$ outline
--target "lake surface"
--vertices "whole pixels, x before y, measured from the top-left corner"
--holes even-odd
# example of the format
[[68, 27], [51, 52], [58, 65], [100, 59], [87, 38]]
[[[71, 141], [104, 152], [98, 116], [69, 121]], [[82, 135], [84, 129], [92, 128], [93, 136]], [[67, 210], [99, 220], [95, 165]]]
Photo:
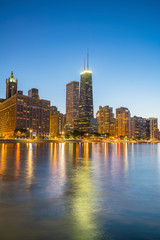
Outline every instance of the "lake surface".
[[15, 144], [10, 143], [6, 144], [0, 144], [0, 239], [5, 240], [100, 240], [138, 240], [160, 240], [160, 144], [126, 144], [90, 143], [42, 143], [38, 144], [32, 143], [25, 144], [17, 143]]

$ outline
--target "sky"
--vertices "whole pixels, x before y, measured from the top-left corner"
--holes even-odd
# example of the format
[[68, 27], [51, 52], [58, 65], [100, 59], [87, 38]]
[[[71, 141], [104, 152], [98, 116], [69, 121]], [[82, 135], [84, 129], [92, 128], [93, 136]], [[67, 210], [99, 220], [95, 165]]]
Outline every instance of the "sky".
[[119, 0], [105, 1], [83, 1], [25, 0], [0, 0], [0, 98], [5, 98], [5, 81], [13, 71], [15, 76], [18, 80], [18, 89], [23, 91], [26, 96], [29, 89], [38, 87], [40, 98], [50, 100], [52, 105], [57, 106], [60, 111], [65, 113], [66, 105], [66, 84], [71, 81], [79, 81], [81, 72], [84, 66], [84, 58], [89, 48], [89, 66], [93, 73], [93, 83], [94, 113], [96, 113], [99, 107], [109, 105], [114, 110], [119, 107], [128, 107], [132, 116], [153, 117], [158, 117], [160, 122], [160, 18], [160, 0], [138, 0], [123, 1]]

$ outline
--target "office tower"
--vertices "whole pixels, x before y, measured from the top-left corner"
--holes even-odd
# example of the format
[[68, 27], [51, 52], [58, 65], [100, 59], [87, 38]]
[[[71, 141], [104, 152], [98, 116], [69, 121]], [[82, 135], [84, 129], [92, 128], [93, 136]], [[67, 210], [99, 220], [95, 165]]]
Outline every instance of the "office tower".
[[74, 121], [74, 129], [80, 132], [87, 133], [97, 133], [98, 129], [98, 123], [96, 118], [93, 118], [93, 102], [92, 83], [92, 73], [89, 69], [88, 58], [88, 54], [87, 56], [87, 69], [85, 69], [85, 61], [84, 64], [84, 71], [81, 72], [80, 87], [80, 91], [79, 110], [79, 119]]
[[100, 106], [98, 111], [97, 112], [96, 117], [98, 121], [98, 133], [103, 134], [105, 134], [113, 136], [115, 135], [115, 122], [113, 110], [111, 107], [107, 106], [104, 107]]
[[148, 119], [146, 119], [146, 137], [149, 141], [150, 137], [150, 120]]
[[34, 88], [33, 88], [29, 90], [28, 93], [28, 97], [30, 97], [34, 98], [39, 99], [38, 89]]
[[146, 119], [141, 117], [139, 117], [135, 116], [131, 118], [131, 137], [133, 138], [142, 139], [140, 138], [145, 139], [146, 139]]
[[73, 81], [67, 84], [66, 85], [66, 124], [69, 125], [69, 123], [72, 127], [74, 124], [74, 120], [78, 119], [79, 115], [79, 82], [77, 81]]
[[149, 118], [147, 120], [147, 135], [148, 139], [155, 140], [153, 139], [158, 139], [159, 135], [158, 137], [158, 119], [153, 117]]
[[10, 98], [11, 97], [16, 94], [17, 90], [17, 80], [15, 80], [13, 73], [14, 72], [11, 72], [11, 76], [7, 79], [6, 80], [6, 99]]
[[32, 132], [32, 136], [49, 136], [50, 120], [50, 101], [38, 99], [31, 97], [25, 96], [22, 91], [18, 91], [17, 93], [0, 104], [0, 135], [2, 136], [9, 137], [13, 137], [15, 132], [15, 131], [19, 130], [20, 131]]
[[64, 135], [65, 133], [64, 129], [66, 121], [66, 115], [62, 113], [59, 112], [61, 111], [58, 111], [57, 107], [53, 106], [51, 106], [50, 109], [50, 135], [51, 137], [55, 137], [59, 135]]
[[129, 112], [128, 108], [122, 107], [116, 109], [116, 136], [119, 137], [129, 137], [131, 136], [130, 119], [130, 110]]
[[85, 69], [85, 63], [84, 66], [84, 71], [81, 72], [80, 87], [80, 93], [79, 110], [79, 118], [93, 118], [93, 101], [92, 84], [92, 73], [90, 70], [89, 72], [88, 57], [87, 55], [87, 69]]

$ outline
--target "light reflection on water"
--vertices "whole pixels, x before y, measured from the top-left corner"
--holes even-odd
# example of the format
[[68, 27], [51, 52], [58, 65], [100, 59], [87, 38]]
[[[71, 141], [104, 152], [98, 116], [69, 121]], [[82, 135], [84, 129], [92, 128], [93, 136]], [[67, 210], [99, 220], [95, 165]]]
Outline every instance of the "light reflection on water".
[[15, 144], [0, 144], [0, 227], [1, 239], [5, 240], [12, 239], [67, 239], [71, 240], [86, 239], [100, 240], [113, 239], [118, 240], [123, 239], [142, 239], [160, 239], [160, 209], [159, 205], [160, 199], [160, 144], [131, 144], [85, 143], [64, 143], [36, 144], [32, 143], [24, 144], [17, 143]]

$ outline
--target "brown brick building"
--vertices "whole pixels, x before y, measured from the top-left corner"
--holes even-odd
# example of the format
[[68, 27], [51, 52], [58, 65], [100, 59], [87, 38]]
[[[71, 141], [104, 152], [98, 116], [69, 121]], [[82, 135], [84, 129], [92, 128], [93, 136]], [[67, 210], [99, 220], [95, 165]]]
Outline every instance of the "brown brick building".
[[0, 104], [0, 136], [9, 137], [13, 137], [14, 135], [15, 130], [23, 130], [30, 131], [35, 136], [48, 136], [50, 131], [50, 101], [44, 100], [39, 99], [34, 97], [25, 96], [22, 91], [18, 91], [17, 93]]

